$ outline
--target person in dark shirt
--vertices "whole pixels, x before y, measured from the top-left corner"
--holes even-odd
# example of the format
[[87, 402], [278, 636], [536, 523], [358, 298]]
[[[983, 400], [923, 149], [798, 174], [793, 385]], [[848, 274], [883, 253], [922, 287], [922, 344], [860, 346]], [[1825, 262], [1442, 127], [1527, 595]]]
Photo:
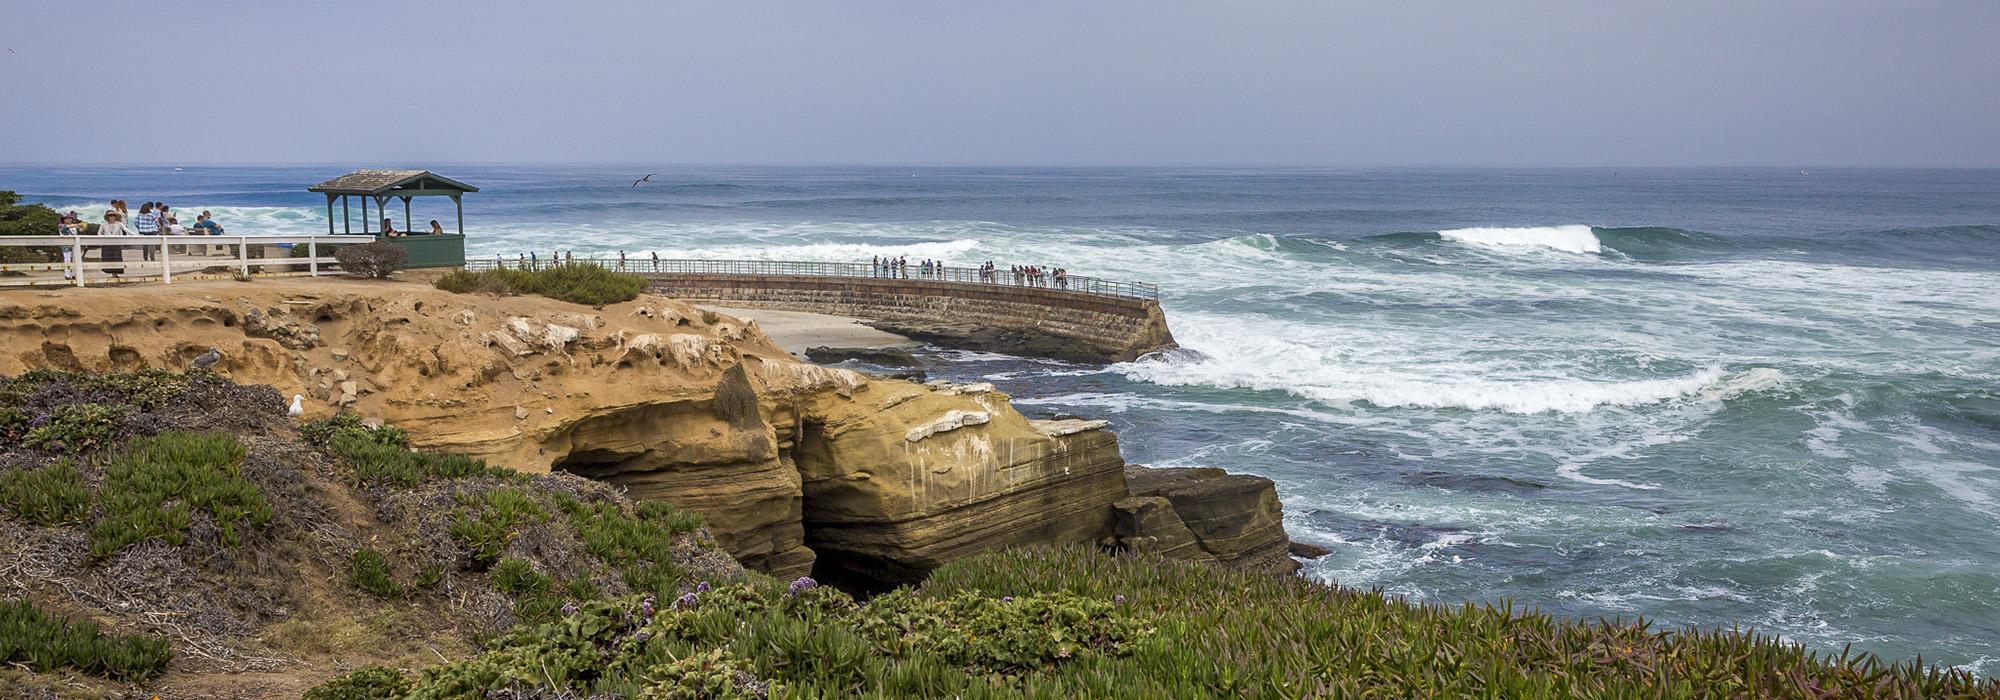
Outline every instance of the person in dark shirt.
[[209, 235], [214, 236], [223, 234], [223, 228], [212, 217], [210, 211], [202, 211], [198, 216], [198, 221], [192, 226], [195, 231], [195, 235]]

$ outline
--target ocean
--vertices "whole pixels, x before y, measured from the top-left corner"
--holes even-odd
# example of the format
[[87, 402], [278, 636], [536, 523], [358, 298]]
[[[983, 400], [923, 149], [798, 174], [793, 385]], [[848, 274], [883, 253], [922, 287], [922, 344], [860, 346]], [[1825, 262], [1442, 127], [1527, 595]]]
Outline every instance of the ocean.
[[[675, 257], [856, 261], [875, 255], [1067, 267], [1076, 274], [1154, 282], [1178, 340], [1206, 358], [1093, 367], [944, 350], [933, 376], [994, 381], [1028, 414], [1109, 418], [1132, 463], [1216, 467], [1274, 478], [1294, 537], [1333, 549], [1304, 575], [1433, 603], [1502, 600], [1573, 618], [1645, 618], [1663, 626], [1748, 627], [1832, 652], [1848, 646], [1899, 661], [1916, 657], [2000, 676], [2000, 171], [1727, 169], [1357, 169], [455, 166], [433, 169], [483, 188], [464, 202], [474, 256], [567, 250]], [[0, 167], [0, 186], [54, 206], [99, 211], [107, 198], [166, 201], [187, 214], [211, 209], [232, 234], [324, 232], [324, 201], [304, 188], [345, 171], [343, 167]], [[417, 202], [415, 221], [450, 220], [449, 203]]]

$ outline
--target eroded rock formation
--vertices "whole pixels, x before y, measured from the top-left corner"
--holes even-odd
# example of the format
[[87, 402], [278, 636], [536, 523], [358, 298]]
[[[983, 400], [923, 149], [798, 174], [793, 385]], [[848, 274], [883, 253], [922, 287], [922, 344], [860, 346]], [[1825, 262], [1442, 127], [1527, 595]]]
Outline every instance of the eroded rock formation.
[[307, 419], [347, 409], [404, 427], [419, 447], [468, 454], [532, 473], [560, 469], [625, 485], [635, 498], [662, 498], [704, 514], [718, 542], [745, 564], [785, 577], [814, 570], [815, 550], [828, 557], [822, 569], [898, 581], [965, 554], [1008, 545], [1094, 541], [1110, 533], [1113, 502], [1127, 495], [1116, 441], [1098, 421], [1028, 421], [992, 386], [919, 385], [799, 362], [765, 338], [753, 323], [706, 314], [680, 302], [652, 296], [595, 310], [539, 297], [500, 298], [445, 293], [422, 285], [335, 279], [298, 279], [0, 294], [0, 375], [41, 367], [110, 372], [152, 366], [180, 368], [212, 346], [224, 355], [214, 369], [236, 380], [306, 395]]
[[1290, 555], [1290, 541], [1282, 525], [1283, 511], [1272, 480], [1254, 475], [1229, 473], [1217, 468], [1154, 468], [1133, 465], [1124, 470], [1131, 496], [1115, 503], [1117, 523], [1116, 536], [1119, 543], [1135, 549], [1148, 550], [1183, 559], [1210, 561], [1229, 568], [1291, 574], [1300, 568]]

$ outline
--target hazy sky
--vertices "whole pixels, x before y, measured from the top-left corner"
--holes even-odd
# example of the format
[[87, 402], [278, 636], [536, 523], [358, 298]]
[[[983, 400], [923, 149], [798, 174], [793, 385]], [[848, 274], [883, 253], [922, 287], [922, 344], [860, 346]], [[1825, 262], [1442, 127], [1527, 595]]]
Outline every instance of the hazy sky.
[[2000, 165], [2000, 2], [1911, 0], [1187, 2], [575, 2], [95, 2], [83, 0], [0, 0], [0, 162], [334, 162], [343, 164], [481, 162], [1477, 164], [1481, 165]]

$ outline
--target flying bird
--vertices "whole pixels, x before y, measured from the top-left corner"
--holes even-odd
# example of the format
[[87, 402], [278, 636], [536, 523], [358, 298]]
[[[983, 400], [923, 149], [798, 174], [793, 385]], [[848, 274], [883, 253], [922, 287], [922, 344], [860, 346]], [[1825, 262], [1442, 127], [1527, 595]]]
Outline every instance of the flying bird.
[[190, 368], [200, 370], [207, 370], [220, 361], [222, 356], [217, 348], [211, 347], [207, 352], [199, 356], [192, 361]]
[[643, 183], [650, 182], [650, 179], [656, 174], [649, 174], [632, 182], [632, 187], [636, 187]]
[[287, 416], [298, 417], [303, 414], [302, 401], [302, 395], [296, 393], [288, 410]]

